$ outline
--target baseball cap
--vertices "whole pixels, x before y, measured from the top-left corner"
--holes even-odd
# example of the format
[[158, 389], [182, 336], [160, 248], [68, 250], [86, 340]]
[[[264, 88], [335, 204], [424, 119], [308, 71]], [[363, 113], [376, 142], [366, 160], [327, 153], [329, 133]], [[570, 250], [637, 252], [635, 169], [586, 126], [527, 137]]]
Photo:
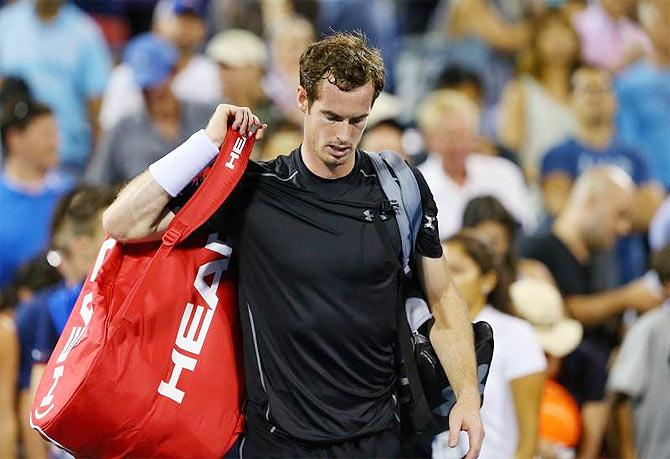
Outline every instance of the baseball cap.
[[580, 344], [583, 334], [583, 327], [578, 321], [566, 318], [562, 298], [558, 290], [551, 283], [537, 279], [527, 278], [515, 281], [510, 287], [510, 292], [514, 313], [519, 317], [529, 322], [535, 330], [539, 341], [545, 352], [555, 357], [563, 357], [573, 351]]
[[264, 67], [267, 59], [267, 52], [265, 44], [261, 38], [249, 31], [241, 29], [229, 29], [215, 35], [210, 41], [206, 49], [206, 54], [212, 59], [220, 64], [235, 68], [242, 68], [253, 65]]
[[172, 12], [177, 15], [193, 14], [202, 17], [206, 16], [207, 11], [207, 6], [206, 1], [202, 0], [170, 0]]
[[132, 70], [135, 81], [143, 89], [157, 86], [166, 80], [171, 74], [178, 60], [178, 52], [174, 46], [168, 41], [152, 33], [147, 33], [139, 36], [130, 41], [124, 53], [123, 58]]

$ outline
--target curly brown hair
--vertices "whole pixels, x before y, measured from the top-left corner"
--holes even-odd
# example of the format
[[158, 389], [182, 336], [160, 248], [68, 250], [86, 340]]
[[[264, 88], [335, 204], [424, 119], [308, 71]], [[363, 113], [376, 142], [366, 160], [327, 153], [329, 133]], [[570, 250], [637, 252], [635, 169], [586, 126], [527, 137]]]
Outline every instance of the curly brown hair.
[[378, 49], [370, 47], [364, 34], [360, 32], [353, 33], [336, 33], [311, 44], [302, 54], [300, 60], [300, 85], [306, 90], [309, 106], [318, 98], [319, 82], [324, 79], [335, 85], [342, 91], [350, 91], [371, 82], [375, 90], [372, 102], [374, 102], [382, 90], [384, 85], [385, 71], [382, 57]]

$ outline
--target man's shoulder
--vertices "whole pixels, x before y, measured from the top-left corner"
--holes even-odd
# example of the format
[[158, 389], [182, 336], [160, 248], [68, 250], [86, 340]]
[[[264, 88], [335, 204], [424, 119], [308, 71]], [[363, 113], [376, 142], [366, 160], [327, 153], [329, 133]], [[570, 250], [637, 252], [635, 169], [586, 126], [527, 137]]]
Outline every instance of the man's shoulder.
[[540, 257], [546, 254], [555, 254], [556, 248], [560, 248], [561, 245], [557, 238], [549, 231], [542, 231], [522, 238], [519, 243], [519, 250], [520, 254], [526, 257], [533, 258]]
[[289, 181], [297, 175], [298, 171], [294, 156], [297, 155], [299, 150], [295, 150], [270, 160], [250, 161], [245, 174], [251, 178], [265, 177], [282, 181]]

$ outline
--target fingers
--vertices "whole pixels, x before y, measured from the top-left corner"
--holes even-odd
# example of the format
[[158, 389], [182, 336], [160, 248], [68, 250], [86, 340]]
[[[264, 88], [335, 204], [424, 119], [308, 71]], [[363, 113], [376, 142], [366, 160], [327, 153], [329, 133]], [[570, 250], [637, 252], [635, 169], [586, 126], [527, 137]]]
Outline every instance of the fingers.
[[476, 459], [480, 453], [483, 440], [484, 434], [483, 428], [481, 423], [474, 423], [474, 425], [467, 429], [468, 435], [469, 445], [469, 449], [465, 459]]
[[459, 433], [461, 429], [462, 425], [462, 419], [457, 416], [450, 416], [449, 423], [449, 429], [448, 442], [449, 446], [453, 448], [453, 447], [457, 446], [459, 438]]

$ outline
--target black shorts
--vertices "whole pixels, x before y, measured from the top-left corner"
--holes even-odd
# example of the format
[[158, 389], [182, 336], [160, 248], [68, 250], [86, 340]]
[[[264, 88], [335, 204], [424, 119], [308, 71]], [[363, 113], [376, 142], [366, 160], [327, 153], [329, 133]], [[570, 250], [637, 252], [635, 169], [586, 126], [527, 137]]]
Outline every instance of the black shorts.
[[240, 443], [239, 454], [239, 459], [254, 458], [395, 458], [401, 457], [401, 435], [399, 426], [379, 433], [342, 442], [324, 443], [305, 442], [294, 438], [279, 429], [275, 429], [271, 432], [272, 426], [266, 421], [260, 408], [254, 404], [248, 402], [246, 412], [246, 434]]

